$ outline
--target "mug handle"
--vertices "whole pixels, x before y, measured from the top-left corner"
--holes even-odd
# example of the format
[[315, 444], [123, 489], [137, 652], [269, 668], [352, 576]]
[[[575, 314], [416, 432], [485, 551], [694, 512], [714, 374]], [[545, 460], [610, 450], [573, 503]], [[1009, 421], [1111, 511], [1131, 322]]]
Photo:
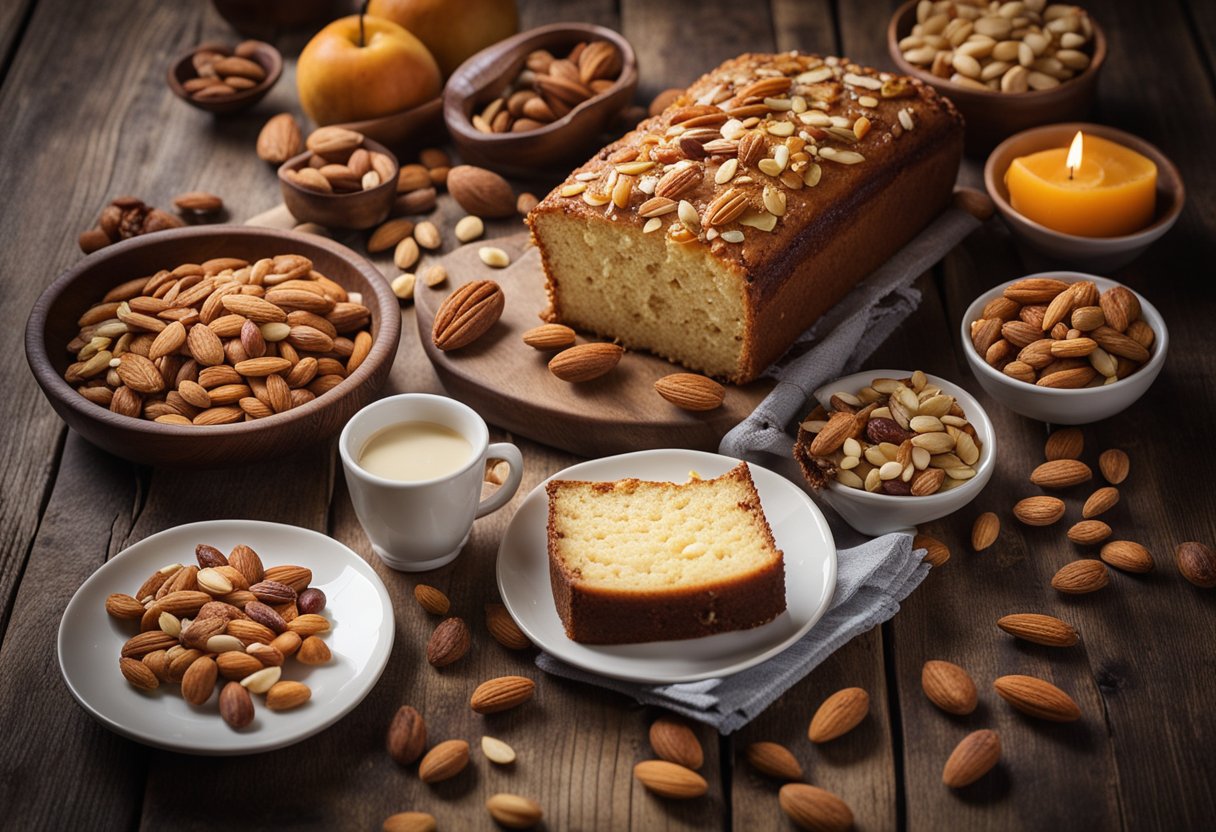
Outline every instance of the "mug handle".
[[500, 508], [508, 502], [515, 494], [522, 480], [523, 462], [521, 453], [517, 447], [510, 443], [495, 443], [488, 446], [485, 459], [499, 459], [507, 462], [509, 466], [509, 474], [507, 480], [492, 494], [480, 502], [476, 512], [475, 517], [479, 518]]

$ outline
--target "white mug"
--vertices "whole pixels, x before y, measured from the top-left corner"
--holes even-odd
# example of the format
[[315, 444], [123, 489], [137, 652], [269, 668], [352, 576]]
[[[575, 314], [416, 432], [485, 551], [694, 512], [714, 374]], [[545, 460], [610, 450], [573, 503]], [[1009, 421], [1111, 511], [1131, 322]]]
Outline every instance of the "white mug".
[[[340, 435], [339, 450], [349, 491], [359, 520], [365, 530], [377, 555], [391, 568], [403, 571], [423, 571], [437, 568], [453, 561], [467, 542], [474, 519], [494, 511], [506, 504], [516, 492], [522, 477], [522, 455], [512, 443], [488, 444], [489, 434], [485, 422], [469, 407], [449, 397], [425, 394], [404, 394], [381, 399], [363, 408], [350, 419]], [[372, 474], [359, 465], [359, 456], [370, 438], [385, 427], [407, 422], [433, 422], [453, 429], [473, 447], [474, 457], [459, 470], [438, 478], [419, 481], [397, 481]], [[480, 499], [486, 459], [503, 459], [511, 468], [507, 480], [489, 498]]]

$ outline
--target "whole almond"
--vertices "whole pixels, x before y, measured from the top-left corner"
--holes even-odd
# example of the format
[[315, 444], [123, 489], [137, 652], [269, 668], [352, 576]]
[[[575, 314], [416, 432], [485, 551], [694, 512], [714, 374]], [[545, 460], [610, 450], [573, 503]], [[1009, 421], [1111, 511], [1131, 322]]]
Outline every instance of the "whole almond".
[[497, 603], [487, 603], [484, 608], [487, 628], [493, 638], [504, 647], [511, 650], [523, 650], [532, 647], [531, 642], [513, 619], [504, 605]]
[[203, 191], [192, 191], [177, 195], [173, 199], [174, 206], [184, 212], [190, 212], [204, 214], [218, 213], [223, 207], [223, 200], [219, 196]]
[[432, 329], [432, 341], [437, 348], [443, 351], [460, 349], [471, 344], [491, 329], [501, 316], [504, 308], [504, 297], [501, 287], [492, 280], [475, 280], [458, 287], [443, 301], [436, 314]]
[[1016, 709], [1028, 715], [1049, 721], [1060, 722], [1071, 722], [1080, 718], [1080, 709], [1071, 697], [1053, 684], [1035, 677], [1020, 675], [1002, 676], [994, 681], [994, 688], [998, 694]]
[[1069, 289], [1069, 284], [1063, 281], [1051, 278], [1027, 278], [1012, 283], [1003, 290], [1004, 297], [1022, 304], [1043, 304], [1048, 303], [1061, 293]]
[[444, 667], [454, 663], [465, 656], [469, 651], [471, 640], [469, 629], [460, 617], [452, 617], [444, 620], [436, 627], [427, 645], [426, 654], [427, 661], [434, 667]]
[[857, 687], [843, 689], [834, 694], [822, 703], [812, 718], [808, 731], [808, 736], [812, 742], [819, 743], [828, 742], [841, 736], [854, 728], [865, 718], [869, 710], [869, 697], [866, 691]]
[[1066, 534], [1071, 541], [1080, 545], [1094, 545], [1108, 538], [1112, 532], [1111, 527], [1102, 521], [1094, 520], [1083, 520], [1073, 525]]
[[280, 650], [268, 643], [252, 642], [246, 646], [246, 655], [253, 658], [263, 667], [282, 666], [287, 658]]
[[1078, 639], [1076, 630], [1069, 624], [1053, 616], [1041, 614], [1024, 613], [1007, 615], [999, 619], [997, 624], [1000, 629], [1020, 639], [1044, 646], [1065, 647], [1076, 645]]
[[802, 779], [803, 775], [802, 767], [792, 753], [783, 745], [773, 742], [762, 741], [749, 744], [744, 753], [745, 758], [750, 765], [764, 775], [780, 780], [797, 781]]
[[[265, 579], [249, 586], [249, 590], [261, 603], [269, 605], [276, 605], [295, 601], [297, 596], [295, 589], [288, 585], [276, 580], [269, 580]], [[264, 579], [266, 574], [264, 570]]]
[[327, 644], [320, 638], [316, 636], [310, 636], [303, 640], [297, 654], [297, 659], [305, 665], [314, 666], [328, 663], [332, 659], [332, 654]]
[[254, 550], [243, 544], [238, 544], [230, 553], [227, 559], [229, 564], [239, 570], [250, 586], [261, 581], [264, 575], [264, 569], [261, 559]]
[[327, 632], [331, 629], [331, 624], [327, 618], [318, 614], [300, 614], [288, 621], [289, 630], [298, 634], [303, 639], [320, 633]]
[[447, 188], [454, 199], [470, 214], [490, 218], [500, 218], [515, 214], [516, 198], [509, 183], [497, 174], [479, 167], [467, 165], [452, 167], [447, 176]]
[[1085, 447], [1085, 438], [1081, 433], [1081, 428], [1059, 428], [1047, 437], [1047, 443], [1043, 448], [1043, 453], [1047, 458], [1048, 463], [1054, 460], [1072, 460], [1079, 459], [1081, 452]]
[[1152, 557], [1146, 548], [1138, 543], [1126, 540], [1114, 540], [1105, 544], [1100, 551], [1100, 557], [1102, 561], [1125, 572], [1136, 573], [1146, 573], [1152, 571], [1154, 564]]
[[469, 744], [463, 740], [448, 740], [438, 744], [423, 757], [419, 766], [418, 774], [421, 781], [428, 784], [432, 784], [453, 778], [462, 772], [470, 760]]
[[[276, 629], [258, 620], [252, 620], [236, 619], [227, 622], [226, 634], [238, 637], [247, 647], [255, 643], [268, 645], [279, 633], [286, 629], [286, 624], [279, 615], [277, 624], [282, 629]], [[248, 616], [250, 607], [258, 605], [277, 617], [278, 613], [272, 609], [255, 601], [246, 605], [245, 612]]]
[[300, 129], [294, 117], [289, 113], [281, 113], [271, 118], [263, 127], [257, 139], [256, 152], [259, 158], [273, 164], [281, 164], [303, 151], [304, 147]]
[[964, 715], [972, 713], [977, 706], [977, 693], [974, 683], [968, 673], [961, 666], [942, 660], [930, 660], [925, 663], [922, 670], [922, 688], [927, 697], [942, 710], [955, 715]]
[[1100, 560], [1086, 559], [1068, 563], [1055, 573], [1051, 582], [1053, 588], [1066, 594], [1085, 594], [1097, 591], [1108, 585], [1109, 575], [1107, 568]]
[[386, 819], [382, 826], [382, 832], [437, 832], [438, 827], [435, 818], [430, 814], [423, 812], [410, 811], [395, 814]]
[[495, 713], [517, 707], [532, 698], [534, 692], [535, 684], [532, 680], [518, 676], [503, 676], [486, 681], [477, 687], [471, 696], [470, 707], [476, 712], [482, 714]]
[[159, 685], [159, 678], [148, 665], [136, 658], [128, 657], [121, 657], [119, 661], [120, 670], [125, 679], [134, 687], [139, 690], [148, 691], [156, 689]]
[[526, 331], [522, 336], [524, 343], [538, 350], [545, 351], [560, 350], [574, 345], [576, 338], [575, 331], [569, 327], [559, 324], [544, 324]]
[[1110, 327], [1119, 332], [1125, 331], [1131, 322], [1139, 318], [1141, 313], [1141, 307], [1137, 296], [1125, 287], [1117, 286], [1107, 290], [1100, 295], [1099, 303], [1107, 323]]
[[232, 728], [238, 730], [248, 726], [254, 718], [254, 706], [248, 690], [235, 681], [230, 681], [222, 688], [219, 699], [219, 708], [222, 719]]
[[510, 829], [530, 829], [541, 821], [543, 814], [540, 804], [529, 798], [507, 793], [497, 793], [486, 800], [486, 808], [493, 819], [499, 824]]
[[636, 764], [633, 769], [634, 777], [648, 790], [662, 797], [674, 799], [689, 799], [704, 795], [708, 790], [708, 785], [704, 778], [689, 768], [664, 760], [647, 760]]
[[118, 357], [119, 363], [115, 369], [123, 384], [134, 391], [146, 394], [155, 393], [165, 388], [165, 383], [157, 367], [150, 359], [133, 352], [127, 352]]
[[943, 784], [951, 788], [961, 788], [975, 782], [992, 769], [999, 760], [1001, 749], [999, 737], [993, 730], [983, 729], [969, 734], [954, 749], [943, 768], [942, 779]]
[[1000, 519], [994, 512], [985, 512], [976, 519], [973, 525], [971, 536], [971, 544], [974, 551], [978, 552], [987, 549], [997, 540], [1000, 530]]
[[311, 689], [306, 685], [296, 681], [277, 681], [266, 693], [266, 706], [271, 710], [280, 711], [293, 709], [302, 705], [311, 698]]
[[367, 245], [368, 253], [380, 253], [396, 247], [403, 240], [409, 237], [414, 231], [414, 222], [407, 218], [400, 217], [390, 219], [376, 228], [369, 238]]
[[306, 147], [314, 153], [329, 158], [345, 157], [363, 144], [363, 136], [359, 132], [336, 126], [324, 126], [312, 132], [306, 142]]
[[414, 590], [414, 595], [418, 603], [426, 612], [436, 615], [446, 615], [450, 608], [450, 602], [447, 596], [437, 588], [424, 584], [418, 584]]
[[1082, 509], [1082, 516], [1087, 519], [1095, 517], [1108, 511], [1118, 503], [1120, 496], [1118, 489], [1112, 486], [1107, 486], [1097, 489], [1085, 502]]
[[601, 377], [611, 371], [619, 362], [624, 350], [620, 345], [609, 343], [600, 342], [579, 345], [567, 348], [552, 358], [548, 365], [550, 372], [559, 379], [572, 383], [581, 383]]
[[389, 728], [386, 743], [388, 752], [395, 762], [401, 765], [410, 765], [421, 756], [427, 741], [426, 725], [421, 714], [411, 706], [403, 705], [398, 710]]
[[1088, 481], [1092, 478], [1092, 470], [1084, 463], [1075, 459], [1059, 459], [1046, 462], [1036, 467], [1030, 476], [1031, 482], [1043, 488], [1057, 489], [1070, 487]]
[[688, 373], [673, 373], [654, 382], [654, 389], [664, 399], [682, 409], [697, 412], [713, 410], [721, 406], [726, 392], [724, 387], [711, 379], [698, 374]]
[[138, 659], [147, 654], [159, 650], [167, 650], [178, 645], [178, 639], [158, 629], [143, 632], [129, 639], [122, 647], [120, 655], [125, 658], [131, 658]]
[[1124, 481], [1128, 475], [1130, 468], [1130, 461], [1127, 454], [1123, 451], [1118, 449], [1110, 449], [1103, 452], [1099, 458], [1099, 467], [1105, 479], [1113, 485], [1118, 485]]
[[215, 660], [209, 656], [201, 656], [192, 663], [186, 671], [181, 681], [181, 689], [182, 697], [189, 703], [196, 706], [204, 704], [211, 696], [214, 691], [218, 673], [218, 669]]
[[802, 783], [790, 783], [781, 787], [779, 794], [779, 805], [786, 815], [800, 828], [817, 832], [846, 832], [853, 827], [853, 813], [846, 803], [834, 794], [822, 788]]
[[218, 673], [226, 679], [238, 681], [253, 673], [260, 671], [264, 666], [256, 657], [247, 653], [238, 651], [230, 651], [219, 654], [216, 658]]
[[1053, 524], [1063, 517], [1065, 506], [1062, 500], [1054, 497], [1042, 496], [1036, 496], [1023, 499], [1014, 505], [1013, 512], [1016, 518], [1024, 524], [1034, 526], [1045, 526]]
[[949, 548], [939, 540], [930, 536], [918, 533], [913, 539], [913, 550], [925, 549], [926, 553], [922, 561], [934, 567], [939, 567], [945, 564], [950, 558]]
[[649, 739], [651, 747], [659, 758], [692, 769], [699, 769], [703, 763], [703, 749], [693, 730], [685, 723], [672, 717], [662, 716], [652, 723], [649, 730]]
[[[283, 584], [300, 593], [312, 583], [312, 572], [307, 568], [294, 565], [279, 565], [265, 569], [264, 580], [267, 581]], [[268, 603], [277, 603], [273, 601], [264, 601]]]
[[146, 611], [143, 605], [133, 596], [122, 594], [110, 594], [105, 601], [105, 608], [108, 614], [114, 617], [124, 619], [137, 619], [142, 618]]
[[1189, 541], [1178, 545], [1175, 550], [1175, 556], [1180, 571], [1187, 580], [1196, 586], [1203, 588], [1211, 588], [1216, 587], [1216, 555], [1211, 548], [1201, 542]]

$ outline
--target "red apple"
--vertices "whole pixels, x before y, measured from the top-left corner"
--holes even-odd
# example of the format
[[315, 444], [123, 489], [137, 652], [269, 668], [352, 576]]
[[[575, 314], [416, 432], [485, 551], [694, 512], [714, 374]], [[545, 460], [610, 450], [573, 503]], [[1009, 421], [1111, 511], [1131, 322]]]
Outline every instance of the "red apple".
[[360, 15], [352, 15], [332, 22], [315, 35], [300, 55], [297, 66], [297, 84], [300, 101], [305, 113], [319, 125], [375, 118], [419, 105], [439, 95], [442, 84], [438, 66], [433, 56], [419, 39], [393, 21], [363, 14], [361, 34]]
[[482, 49], [518, 32], [518, 17], [515, 0], [370, 0], [368, 13], [397, 22], [416, 36], [432, 51], [445, 77], [449, 76], [463, 61]]

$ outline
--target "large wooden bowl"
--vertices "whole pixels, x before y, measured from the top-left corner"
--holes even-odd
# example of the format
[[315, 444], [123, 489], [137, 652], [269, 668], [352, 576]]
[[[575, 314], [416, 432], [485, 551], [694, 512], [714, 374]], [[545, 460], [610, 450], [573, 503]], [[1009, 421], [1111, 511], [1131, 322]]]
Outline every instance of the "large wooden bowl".
[[[538, 170], [567, 169], [572, 161], [582, 162], [601, 141], [601, 134], [632, 99], [638, 83], [636, 55], [628, 41], [614, 30], [589, 24], [563, 23], [544, 26], [512, 36], [475, 54], [453, 72], [444, 90], [444, 120], [464, 162], [482, 166], [510, 175], [534, 178]], [[490, 134], [480, 132], [472, 125], [471, 116], [500, 94], [518, 76], [530, 52], [543, 48], [562, 55], [580, 41], [607, 40], [621, 50], [623, 68], [612, 87], [578, 104], [564, 116], [540, 128], [526, 132]]]
[[[139, 463], [197, 468], [240, 465], [288, 454], [335, 435], [356, 411], [369, 402], [386, 378], [397, 350], [401, 327], [399, 302], [380, 273], [364, 258], [340, 244], [319, 236], [279, 230], [238, 226], [204, 226], [169, 230], [130, 239], [95, 252], [62, 274], [41, 294], [28, 319], [25, 338], [27, 359], [36, 380], [59, 417], [88, 440], [113, 454]], [[118, 283], [181, 264], [228, 256], [252, 260], [284, 253], [298, 253], [311, 259], [318, 270], [352, 292], [359, 292], [370, 311], [373, 345], [367, 359], [341, 384], [302, 406], [255, 421], [213, 426], [176, 426], [120, 415], [85, 399], [62, 379], [71, 357], [64, 347], [78, 333], [77, 318]]]

